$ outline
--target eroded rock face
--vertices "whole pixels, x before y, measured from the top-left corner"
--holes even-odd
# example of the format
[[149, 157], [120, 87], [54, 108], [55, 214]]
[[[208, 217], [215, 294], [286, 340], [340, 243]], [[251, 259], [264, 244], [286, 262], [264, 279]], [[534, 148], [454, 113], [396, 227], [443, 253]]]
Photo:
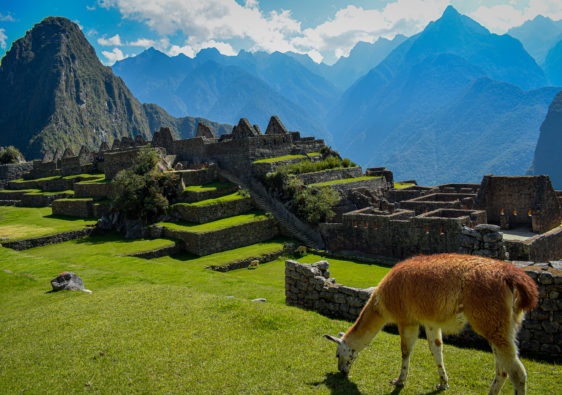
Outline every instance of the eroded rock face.
[[61, 272], [55, 279], [51, 280], [51, 284], [53, 288], [53, 291], [69, 290], [78, 291], [76, 290], [85, 291], [83, 281], [79, 276], [72, 272]]

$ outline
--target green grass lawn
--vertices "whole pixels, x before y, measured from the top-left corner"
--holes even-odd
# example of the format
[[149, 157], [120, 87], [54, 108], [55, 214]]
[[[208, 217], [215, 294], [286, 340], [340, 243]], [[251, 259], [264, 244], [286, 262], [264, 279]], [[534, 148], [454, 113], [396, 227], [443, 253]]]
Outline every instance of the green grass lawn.
[[80, 219], [71, 217], [53, 216], [51, 207], [35, 208], [0, 206], [0, 237], [12, 240], [25, 239], [81, 229], [88, 225], [92, 225], [96, 223], [95, 219]]
[[[19, 252], [0, 248], [0, 268], [12, 273], [0, 272], [0, 392], [56, 393], [90, 391], [105, 393], [143, 392], [234, 393], [313, 393], [326, 394], [391, 393], [395, 389], [388, 382], [398, 374], [400, 355], [399, 336], [382, 332], [360, 355], [347, 378], [337, 374], [334, 345], [322, 338], [322, 334], [347, 330], [351, 323], [327, 318], [283, 304], [283, 288], [280, 282], [282, 263], [265, 264], [252, 271], [245, 269], [227, 273], [206, 271], [202, 262], [169, 258], [152, 261], [120, 256], [116, 254], [146, 249], [147, 245], [161, 241], [127, 241], [114, 234]], [[493, 354], [445, 345], [444, 352], [451, 388], [446, 392], [452, 394], [486, 393], [494, 371]], [[413, 353], [409, 380], [402, 394], [432, 393], [438, 381], [437, 372], [426, 342], [420, 339]], [[562, 384], [559, 366], [523, 359], [529, 375], [529, 393], [556, 393]], [[77, 292], [46, 293], [50, 288], [49, 280], [65, 269], [80, 274], [92, 294]], [[359, 269], [375, 270], [377, 266], [348, 263]], [[250, 302], [253, 297], [267, 297], [268, 303]], [[306, 256], [303, 260], [317, 260], [315, 256]], [[503, 393], [513, 391], [508, 383]], [[336, 265], [332, 264], [332, 269], [337, 279]]]
[[163, 226], [171, 230], [201, 233], [215, 231], [235, 226], [269, 219], [263, 212], [256, 212], [252, 211], [247, 213], [218, 220], [202, 224], [198, 224], [187, 222], [162, 222], [158, 223], [159, 226]]
[[74, 195], [74, 190], [66, 190], [62, 191], [52, 191], [44, 192], [42, 191], [38, 192], [28, 193], [28, 195], [49, 195], [47, 196], [54, 195], [64, 194], [69, 195]]
[[346, 183], [354, 182], [359, 181], [368, 180], [376, 178], [380, 178], [382, 177], [363, 176], [362, 177], [348, 178], [323, 182], [311, 184], [307, 185], [310, 187], [319, 187], [332, 185]]
[[4, 190], [0, 190], [0, 197], [2, 194], [9, 193], [17, 192], [22, 193], [37, 193], [43, 191], [40, 189], [32, 189], [14, 190], [6, 189]]
[[193, 206], [205, 206], [234, 201], [244, 199], [246, 198], [238, 192], [233, 192], [235, 193], [228, 194], [217, 198], [211, 199], [190, 203], [177, 203], [172, 206], [178, 205]]
[[[400, 370], [400, 337], [383, 332], [359, 356], [347, 378], [337, 374], [334, 344], [322, 338], [323, 333], [336, 334], [347, 329], [352, 323], [322, 317], [316, 313], [284, 305], [284, 258], [261, 265], [255, 270], [242, 269], [226, 273], [210, 271], [203, 267], [279, 250], [285, 241], [281, 239], [198, 258], [185, 254], [151, 260], [129, 257], [123, 255], [172, 245], [171, 240], [127, 240], [117, 234], [107, 234], [19, 252], [0, 247], [0, 393], [60, 393], [91, 391], [102, 393], [254, 393], [383, 394], [398, 393], [389, 382]], [[450, 387], [446, 394], [478, 394], [487, 392], [494, 373], [492, 353], [444, 345], [444, 355]], [[433, 394], [439, 378], [425, 340], [419, 339], [413, 354], [410, 375], [402, 394]], [[342, 284], [360, 287], [374, 286], [390, 268], [329, 258], [331, 274]], [[557, 393], [562, 385], [561, 366], [523, 359], [528, 375], [529, 393], [544, 394]], [[49, 294], [51, 278], [66, 270], [79, 274], [92, 294], [67, 291]], [[25, 210], [33, 210], [47, 216], [46, 209], [19, 209], [19, 221], [38, 221]], [[300, 262], [314, 262], [323, 258], [307, 254]], [[251, 302], [257, 297], [266, 297], [267, 303]], [[2, 208], [0, 225], [9, 213]], [[508, 382], [502, 393], [514, 392]]]
[[307, 157], [304, 155], [298, 154], [300, 155], [288, 155], [277, 157], [262, 159], [254, 161], [253, 163], [272, 163], [290, 160], [297, 159], [303, 159]]
[[202, 192], [213, 191], [228, 188], [233, 186], [233, 184], [228, 182], [215, 181], [215, 182], [210, 183], [202, 185], [189, 186], [184, 189], [184, 191], [198, 192]]
[[397, 189], [403, 189], [412, 186], [416, 185], [412, 183], [405, 183], [395, 182], [394, 184], [394, 188]]

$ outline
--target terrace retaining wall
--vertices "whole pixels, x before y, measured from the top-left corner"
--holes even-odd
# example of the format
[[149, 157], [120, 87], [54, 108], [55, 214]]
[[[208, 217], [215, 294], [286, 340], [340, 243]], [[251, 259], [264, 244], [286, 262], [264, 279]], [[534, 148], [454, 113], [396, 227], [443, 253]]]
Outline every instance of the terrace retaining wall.
[[[302, 264], [292, 260], [287, 260], [285, 266], [285, 286], [286, 304], [317, 312], [328, 317], [355, 321], [375, 288], [364, 289], [349, 287], [336, 283], [335, 278], [330, 278], [329, 265], [328, 261], [322, 261], [312, 264]], [[518, 266], [523, 267], [528, 275], [536, 282], [539, 290], [539, 300], [536, 308], [527, 315], [518, 336], [521, 352], [538, 358], [558, 361], [562, 361], [562, 297], [562, 270], [556, 270], [552, 266], [562, 268], [562, 262], [554, 262], [550, 264], [535, 264], [531, 262], [513, 262]], [[468, 326], [458, 335], [444, 337], [447, 341], [464, 345], [482, 347], [487, 341], [475, 333]]]
[[52, 235], [16, 241], [5, 241], [0, 244], [6, 248], [10, 248], [16, 250], [24, 250], [48, 245], [61, 243], [67, 241], [83, 238], [88, 236], [94, 232], [95, 228], [90, 227], [76, 231], [64, 232]]
[[178, 204], [172, 205], [172, 215], [189, 222], [205, 223], [219, 219], [238, 215], [250, 211], [253, 207], [252, 199], [248, 198], [244, 198], [240, 199], [201, 206], [194, 206], [186, 204]]
[[299, 174], [295, 176], [302, 180], [305, 185], [310, 184], [351, 178], [355, 178], [363, 176], [362, 168], [359, 166], [355, 167], [333, 169], [330, 169], [308, 173]]

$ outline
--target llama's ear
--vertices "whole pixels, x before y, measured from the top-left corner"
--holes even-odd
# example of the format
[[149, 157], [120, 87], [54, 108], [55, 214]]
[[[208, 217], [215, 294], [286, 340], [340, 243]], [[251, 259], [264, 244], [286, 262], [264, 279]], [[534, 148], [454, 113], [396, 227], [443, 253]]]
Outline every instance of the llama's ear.
[[326, 335], [322, 335], [329, 340], [339, 344], [343, 341], [342, 340], [334, 336], [329, 335], [325, 334]]

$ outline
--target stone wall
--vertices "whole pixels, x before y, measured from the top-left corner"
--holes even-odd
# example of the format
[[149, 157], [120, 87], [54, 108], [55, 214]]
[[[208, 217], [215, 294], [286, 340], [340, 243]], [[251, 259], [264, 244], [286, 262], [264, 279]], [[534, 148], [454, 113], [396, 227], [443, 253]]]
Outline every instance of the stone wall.
[[302, 180], [305, 185], [310, 184], [344, 179], [360, 177], [363, 176], [362, 168], [359, 166], [355, 167], [335, 169], [331, 169], [320, 171], [308, 173], [300, 174], [297, 177]]
[[32, 170], [33, 166], [33, 162], [23, 162], [25, 163], [4, 164], [0, 165], [0, 190], [6, 185], [8, 181], [18, 179], [22, 177], [28, 171]]
[[378, 190], [384, 190], [386, 186], [385, 178], [381, 177], [366, 179], [354, 181], [351, 178], [350, 181], [345, 183], [333, 184], [328, 185], [329, 188], [338, 192], [343, 196], [349, 189], [364, 188], [371, 191]]
[[469, 193], [432, 193], [408, 200], [399, 202], [399, 207], [408, 210], [413, 210], [418, 215], [442, 208], [453, 209], [470, 209], [473, 207], [475, 194]]
[[500, 232], [500, 227], [496, 225], [484, 224], [479, 224], [473, 229], [469, 227], [463, 226], [460, 242], [460, 247], [458, 252], [464, 254], [476, 255], [481, 256], [498, 259], [505, 259], [507, 250], [503, 243], [503, 236]]
[[[356, 320], [361, 310], [368, 300], [374, 288], [363, 289], [348, 287], [336, 283], [335, 278], [330, 278], [328, 261], [321, 261], [314, 264], [301, 264], [292, 260], [287, 260], [285, 266], [285, 292], [287, 305], [315, 311], [329, 317], [352, 321]], [[562, 271], [554, 269], [545, 264], [536, 266], [530, 262], [515, 262], [516, 265], [525, 267], [527, 274], [536, 281], [539, 289], [539, 301], [537, 307], [527, 315], [519, 335], [520, 349], [523, 354], [543, 359], [552, 359], [560, 361], [562, 357], [562, 300], [559, 296], [562, 292]], [[446, 336], [445, 340], [455, 343], [461, 343], [466, 346], [481, 346], [485, 340], [467, 327], [457, 336]], [[561, 267], [562, 263], [554, 263]]]
[[55, 215], [68, 216], [80, 218], [93, 218], [93, 199], [89, 198], [85, 198], [83, 199], [64, 199], [54, 200], [52, 203], [52, 213]]
[[[319, 225], [327, 249], [333, 251], [359, 251], [366, 254], [390, 257], [403, 258], [419, 254], [430, 254], [442, 252], [457, 252], [460, 246], [460, 237], [463, 226], [470, 226], [486, 221], [481, 215], [481, 211], [469, 210], [438, 210], [415, 217], [413, 211], [405, 210], [398, 210], [392, 213], [377, 211], [369, 208], [344, 214], [342, 223], [323, 223]], [[450, 217], [438, 216], [439, 215], [450, 215]]]
[[29, 207], [45, 207], [50, 206], [53, 201], [59, 199], [67, 198], [73, 196], [65, 193], [38, 194], [29, 193], [31, 194], [26, 194], [21, 197], [21, 205]]
[[75, 197], [106, 197], [110, 198], [114, 197], [115, 192], [114, 184], [106, 182], [79, 182], [74, 184]]
[[163, 232], [163, 236], [183, 241], [187, 251], [200, 256], [207, 255], [265, 241], [277, 236], [279, 232], [277, 228], [276, 221], [272, 219], [268, 219], [261, 221], [257, 221], [210, 232], [200, 233], [173, 230], [166, 228]]
[[182, 181], [186, 186], [195, 185], [201, 185], [209, 183], [213, 181], [217, 178], [218, 174], [218, 168], [216, 164], [212, 163], [208, 167], [200, 169], [192, 170], [191, 169], [185, 170], [176, 171], [176, 174], [181, 177]]
[[35, 238], [16, 241], [5, 241], [0, 244], [6, 248], [10, 248], [16, 250], [24, 250], [48, 245], [61, 243], [67, 241], [83, 238], [89, 236], [95, 230], [92, 226], [84, 229], [76, 231], [66, 232]]
[[207, 266], [206, 268], [214, 271], [225, 272], [249, 267], [252, 262], [257, 260], [260, 264], [270, 262], [276, 259], [286, 253], [282, 250], [280, 251], [266, 254], [255, 257], [245, 258], [245, 259], [229, 263], [225, 265], [215, 265]]
[[374, 288], [363, 289], [348, 287], [336, 283], [334, 278], [330, 278], [329, 265], [327, 261], [321, 261], [314, 264], [302, 264], [288, 259], [285, 263], [285, 293], [287, 305], [315, 311], [332, 318], [355, 320], [368, 300]]
[[237, 185], [234, 184], [230, 186], [226, 186], [222, 188], [214, 189], [203, 191], [195, 191], [187, 190], [182, 192], [182, 195], [185, 200], [189, 202], [196, 202], [211, 199], [217, 198], [235, 192], [239, 189]]
[[476, 201], [478, 207], [487, 211], [488, 219], [491, 223], [497, 224], [506, 229], [523, 225], [532, 227], [534, 233], [544, 233], [560, 225], [562, 220], [560, 203], [548, 176], [536, 176], [518, 177], [496, 176], [486, 175], [483, 179]]
[[175, 204], [171, 206], [171, 214], [182, 220], [199, 223], [205, 223], [219, 219], [238, 215], [249, 211], [253, 208], [252, 198], [242, 198], [237, 200], [223, 202], [201, 206], [197, 206], [181, 203]]
[[531, 261], [546, 261], [562, 259], [562, 225], [550, 231], [523, 241], [503, 241], [509, 253], [510, 259], [514, 260]]

